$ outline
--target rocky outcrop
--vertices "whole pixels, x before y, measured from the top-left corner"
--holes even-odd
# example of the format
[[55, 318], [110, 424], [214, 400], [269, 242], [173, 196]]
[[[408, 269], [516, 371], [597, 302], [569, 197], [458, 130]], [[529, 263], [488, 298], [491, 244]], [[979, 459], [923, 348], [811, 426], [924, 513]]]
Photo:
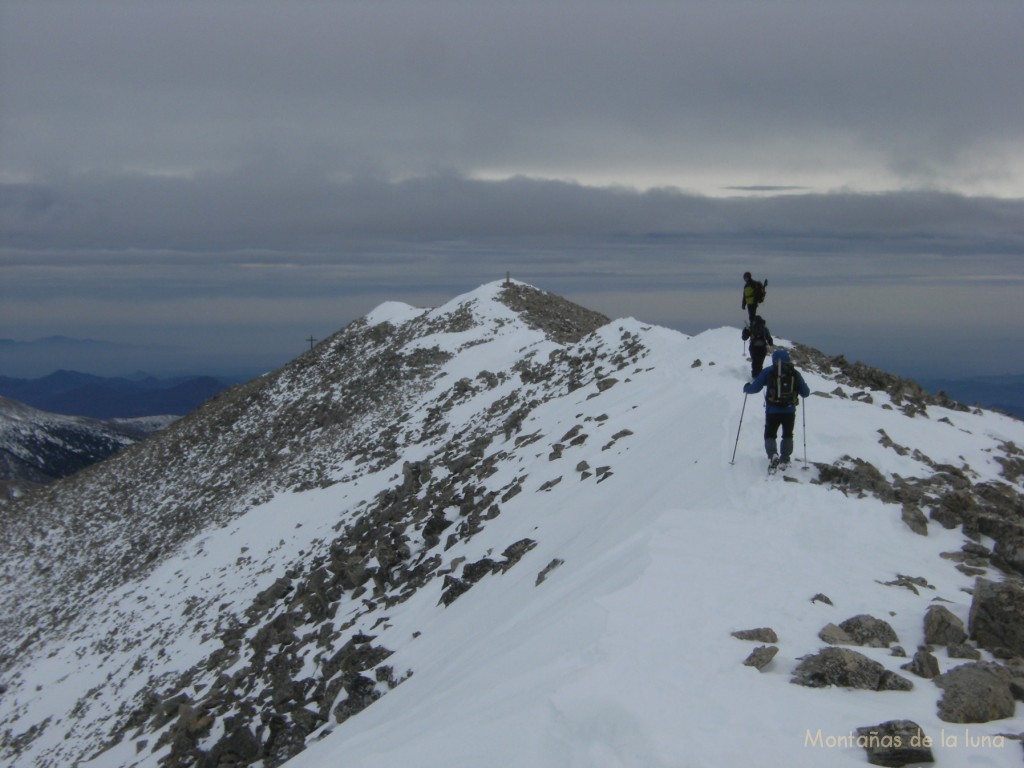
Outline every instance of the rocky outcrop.
[[542, 331], [555, 342], [566, 344], [578, 342], [583, 337], [609, 322], [609, 318], [558, 296], [521, 283], [508, 282], [503, 287], [498, 299], [520, 314], [529, 325]]
[[[762, 645], [753, 650], [744, 661], [743, 664], [761, 670], [767, 667], [778, 653], [780, 649], [774, 645]], [[733, 631], [732, 636], [741, 640], [771, 644], [779, 642], [777, 634], [772, 628], [766, 627]]]
[[963, 621], [944, 606], [938, 605], [933, 605], [928, 608], [924, 620], [924, 637], [925, 643], [930, 645], [959, 646], [968, 638]]
[[927, 679], [935, 679], [940, 673], [940, 669], [938, 661], [934, 655], [925, 648], [919, 648], [911, 661], [900, 668], [911, 672], [919, 677]]
[[887, 393], [894, 405], [901, 407], [904, 413], [910, 416], [927, 413], [927, 406], [934, 405], [952, 410], [969, 411], [969, 407], [950, 398], [943, 393], [931, 394], [916, 382], [858, 362], [851, 363], [843, 356], [828, 356], [818, 350], [796, 343], [791, 352], [792, 359], [801, 369], [814, 370], [831, 376], [843, 385], [871, 391]]
[[[987, 480], [979, 482], [970, 467], [945, 464], [934, 461], [920, 449], [899, 445], [883, 430], [879, 430], [881, 444], [901, 456], [912, 458], [922, 465], [922, 474], [916, 477], [886, 476], [869, 462], [857, 457], [845, 456], [831, 464], [816, 464], [819, 474], [817, 481], [858, 497], [873, 496], [885, 502], [899, 505], [902, 520], [916, 533], [927, 536], [929, 518], [949, 530], [960, 526], [969, 537], [990, 536], [996, 543], [992, 552], [985, 554], [983, 565], [973, 564], [961, 569], [994, 566], [1013, 574], [1024, 574], [1024, 498], [1016, 484], [1024, 471], [1024, 452], [1012, 442], [1002, 442], [993, 457], [1007, 482]], [[914, 382], [859, 363], [851, 363], [842, 357], [830, 357], [796, 343], [791, 355], [799, 367], [832, 377], [843, 385], [861, 390], [850, 396], [840, 387], [830, 393], [816, 392], [817, 396], [846, 398], [867, 402], [874, 400], [870, 393], [879, 392], [887, 394], [891, 403], [881, 407], [899, 410], [910, 418], [929, 417], [928, 407], [936, 406], [956, 411], [972, 410], [940, 393], [934, 396]]]
[[779, 651], [778, 646], [760, 646], [753, 651], [743, 662], [744, 665], [753, 667], [761, 671], [772, 661]]
[[893, 720], [873, 726], [859, 727], [857, 731], [859, 744], [865, 749], [868, 762], [873, 765], [898, 767], [911, 764], [934, 763], [935, 759], [930, 746], [932, 742], [917, 723], [907, 720]]
[[881, 664], [868, 658], [862, 654], [848, 649], [831, 647], [823, 649], [817, 654], [803, 657], [794, 672], [791, 682], [803, 686], [817, 688], [833, 686], [878, 691], [907, 691], [913, 689], [913, 683], [902, 676], [888, 670]]
[[890, 647], [894, 643], [898, 643], [899, 639], [892, 627], [887, 622], [865, 614], [861, 614], [846, 620], [837, 625], [830, 623], [819, 632], [819, 638], [831, 645], [852, 645], [882, 648]]
[[885, 621], [866, 614], [861, 614], [841, 622], [838, 627], [852, 638], [857, 645], [880, 648], [886, 648], [894, 643], [898, 643], [899, 639], [892, 627]]
[[743, 640], [749, 641], [753, 641], [771, 644], [779, 641], [777, 634], [773, 629], [766, 627], [753, 629], [735, 631], [731, 633], [733, 637]]
[[832, 645], [856, 645], [853, 639], [843, 630], [838, 626], [833, 623], [829, 623], [819, 631], [818, 636], [822, 641]]
[[956, 723], [981, 723], [1011, 717], [1015, 710], [1014, 696], [1011, 690], [1011, 674], [1001, 665], [989, 662], [979, 662], [960, 666], [935, 679], [936, 685], [944, 691], [938, 706], [939, 717], [944, 721]]
[[981, 647], [1001, 656], [1024, 656], [1024, 589], [1012, 582], [997, 583], [983, 578], [977, 578], [975, 584], [969, 619], [969, 636]]

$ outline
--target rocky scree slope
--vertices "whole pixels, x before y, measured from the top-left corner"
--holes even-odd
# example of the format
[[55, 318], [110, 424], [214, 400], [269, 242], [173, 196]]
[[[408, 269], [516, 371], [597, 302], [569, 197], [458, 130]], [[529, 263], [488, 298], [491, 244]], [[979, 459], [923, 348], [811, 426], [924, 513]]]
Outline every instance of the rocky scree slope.
[[[196, 711], [233, 722], [232, 733], [262, 730], [259, 692], [278, 690], [272, 698], [282, 705], [314, 698], [319, 708], [303, 707], [264, 748], [274, 765], [301, 744], [303, 734], [327, 719], [340, 689], [349, 690], [347, 712], [371, 699], [375, 683], [355, 674], [385, 653], [360, 636], [344, 638], [332, 618], [341, 599], [398, 601], [434, 575], [440, 558], [413, 558], [406, 541], [419, 538], [423, 551], [445, 538], [469, 537], [498, 512], [498, 494], [483, 483], [501, 457], [483, 455], [495, 434], [514, 432], [523, 416], [540, 401], [593, 380], [597, 361], [606, 360], [607, 371], [623, 367], [641, 353], [638, 345], [609, 348], [600, 340], [585, 348], [560, 347], [546, 338], [576, 341], [608, 321], [605, 317], [529, 287], [512, 282], [497, 293], [505, 315], [477, 317], [475, 300], [419, 315], [402, 323], [356, 321], [279, 371], [220, 394], [158, 436], [6, 510], [0, 535], [5, 599], [0, 607], [0, 680], [7, 677], [25, 655], [69, 630], [94, 598], [141, 578], [201, 531], [223, 525], [276, 494], [348, 483], [393, 467], [411, 446], [422, 446], [425, 460], [406, 465], [393, 486], [353, 513], [349, 524], [315, 557], [297, 563], [239, 615], [219, 616], [208, 634], [219, 646], [201, 668], [215, 683]], [[550, 349], [552, 358], [537, 364], [530, 349], [511, 371], [481, 372], [477, 379], [452, 382], [413, 419], [414, 406], [452, 354], [429, 343], [430, 337], [466, 335], [465, 346], [484, 344], [506, 326], [514, 333], [534, 328], [534, 347]], [[116, 741], [133, 729], [160, 731], [189, 697], [183, 694], [199, 670], [192, 668], [173, 681], [155, 680], [116, 716], [107, 738]], [[305, 683], [281, 700], [282, 679], [294, 670], [295, 646], [282, 659], [266, 653], [298, 633], [321, 648], [341, 648], [323, 667], [314, 691]], [[449, 434], [445, 414], [475, 393], [499, 387], [509, 390], [461, 434]], [[125, 635], [117, 623], [91, 641], [93, 650], [142, 648], [154, 637]], [[7, 730], [3, 745], [17, 755], [44, 731], [37, 727], [22, 734]], [[43, 757], [41, 764], [60, 765], [85, 757], [71, 749]], [[216, 672], [234, 666], [240, 654], [251, 655], [245, 670], [223, 680]], [[186, 764], [194, 758], [186, 739], [169, 764]], [[463, 519], [452, 532], [442, 510], [456, 504]], [[510, 549], [502, 563], [511, 564], [530, 544], [523, 541]], [[442, 469], [447, 477], [431, 482], [431, 467]], [[447, 599], [454, 599], [462, 585], [454, 582]], [[178, 629], [167, 628], [163, 642]]]
[[[992, 551], [982, 556], [975, 554], [962, 556], [961, 568], [967, 575], [980, 575], [977, 565], [992, 565], [1016, 577], [1024, 576], [1024, 498], [1019, 491], [1024, 477], [1024, 448], [1011, 441], [1001, 441], [987, 451], [1001, 468], [1001, 479], [981, 478], [966, 461], [958, 465], [932, 460], [922, 448], [899, 445], [881, 428], [877, 442], [898, 456], [912, 458], [923, 472], [919, 475], [887, 474], [868, 461], [846, 455], [834, 463], [817, 465], [821, 481], [850, 493], [873, 496], [886, 502], [901, 505], [903, 521], [919, 534], [926, 535], [929, 519], [947, 529], [961, 528], [974, 541], [985, 535], [995, 542]], [[830, 391], [813, 393], [819, 397], [847, 399], [873, 404], [877, 398], [884, 409], [899, 411], [910, 418], [928, 416], [930, 406], [958, 412], [980, 412], [941, 394], [933, 396], [914, 382], [859, 363], [849, 363], [843, 356], [829, 357], [806, 346], [795, 344], [792, 357], [802, 370], [816, 372], [833, 379], [839, 386]], [[947, 415], [945, 422], [953, 426]]]

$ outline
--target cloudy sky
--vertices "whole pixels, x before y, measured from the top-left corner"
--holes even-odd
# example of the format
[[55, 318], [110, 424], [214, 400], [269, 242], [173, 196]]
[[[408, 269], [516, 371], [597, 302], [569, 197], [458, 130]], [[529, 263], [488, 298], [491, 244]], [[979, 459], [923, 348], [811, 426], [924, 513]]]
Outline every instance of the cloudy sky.
[[154, 364], [140, 349], [155, 348], [166, 368], [276, 366], [386, 299], [430, 306], [506, 273], [611, 315], [635, 317], [688, 331], [741, 323], [741, 273], [770, 278], [765, 314], [774, 333], [910, 375], [1024, 372], [1019, 354], [1024, 280], [1024, 4], [1016, 0], [662, 0], [484, 0], [190, 1], [0, 0], [0, 337], [23, 342], [57, 334], [126, 344], [125, 371]]

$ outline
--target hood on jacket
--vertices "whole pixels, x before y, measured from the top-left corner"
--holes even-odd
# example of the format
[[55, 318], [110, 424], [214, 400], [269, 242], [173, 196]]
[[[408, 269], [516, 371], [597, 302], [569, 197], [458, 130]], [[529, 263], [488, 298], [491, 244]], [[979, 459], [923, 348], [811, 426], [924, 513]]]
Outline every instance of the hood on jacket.
[[778, 349], [773, 352], [772, 357], [772, 363], [774, 364], [780, 361], [786, 362], [790, 360], [790, 356], [787, 350]]

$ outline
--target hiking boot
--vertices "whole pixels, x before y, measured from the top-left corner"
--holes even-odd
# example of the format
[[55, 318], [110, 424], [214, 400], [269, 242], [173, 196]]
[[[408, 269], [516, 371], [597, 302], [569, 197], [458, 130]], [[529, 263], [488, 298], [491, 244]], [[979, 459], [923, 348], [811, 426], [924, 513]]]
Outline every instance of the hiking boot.
[[777, 464], [777, 468], [784, 471], [788, 468], [790, 462], [788, 457], [782, 457]]
[[780, 443], [779, 452], [783, 458], [783, 461], [788, 462], [793, 452], [794, 442], [792, 438], [783, 438]]

